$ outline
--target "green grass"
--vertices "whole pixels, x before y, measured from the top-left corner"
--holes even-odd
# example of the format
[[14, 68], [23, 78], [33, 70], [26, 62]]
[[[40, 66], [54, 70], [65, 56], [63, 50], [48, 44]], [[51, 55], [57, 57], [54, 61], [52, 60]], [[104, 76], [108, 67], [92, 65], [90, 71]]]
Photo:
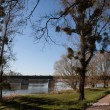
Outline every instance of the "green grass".
[[83, 110], [85, 106], [89, 105], [91, 103], [95, 102], [99, 99], [103, 97], [110, 92], [109, 91], [108, 89], [101, 88], [97, 88], [99, 89], [86, 89], [85, 92], [85, 98], [87, 98], [83, 101], [78, 101], [78, 93], [68, 90], [69, 91], [63, 91], [58, 94], [38, 94], [24, 95], [13, 97], [13, 98], [11, 97], [1, 102], [0, 103], [0, 110], [6, 110], [6, 108], [14, 108], [12, 109], [8, 109], [11, 110]]

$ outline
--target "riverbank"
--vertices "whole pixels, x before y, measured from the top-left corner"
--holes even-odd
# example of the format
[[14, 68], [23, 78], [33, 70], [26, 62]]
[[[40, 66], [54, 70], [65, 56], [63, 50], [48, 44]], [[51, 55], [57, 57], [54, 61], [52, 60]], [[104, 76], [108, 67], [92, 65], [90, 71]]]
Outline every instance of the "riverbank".
[[85, 91], [85, 95], [86, 99], [84, 101], [80, 102], [78, 100], [78, 93], [75, 92], [71, 90], [62, 91], [54, 93], [48, 94], [34, 94], [14, 96], [9, 97], [5, 97], [3, 101], [1, 102], [0, 103], [0, 110], [7, 110], [8, 107], [8, 110], [82, 110], [86, 107], [84, 106], [89, 106], [95, 102], [109, 93], [109, 89], [107, 88], [98, 88], [96, 89], [86, 89]]

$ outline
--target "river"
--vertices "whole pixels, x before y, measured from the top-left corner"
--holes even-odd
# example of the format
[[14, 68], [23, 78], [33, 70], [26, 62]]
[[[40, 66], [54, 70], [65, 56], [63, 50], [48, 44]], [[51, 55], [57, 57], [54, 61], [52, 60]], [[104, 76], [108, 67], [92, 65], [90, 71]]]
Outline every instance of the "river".
[[[10, 90], [3, 90], [3, 96], [5, 96], [13, 94], [27, 94], [42, 93], [48, 93], [49, 92], [48, 87], [48, 82], [46, 83], [29, 83], [29, 85], [22, 85], [22, 87], [20, 83], [11, 83], [12, 89]], [[59, 82], [61, 83], [56, 83], [55, 86], [55, 90], [60, 90], [71, 89], [65, 85], [66, 84]]]

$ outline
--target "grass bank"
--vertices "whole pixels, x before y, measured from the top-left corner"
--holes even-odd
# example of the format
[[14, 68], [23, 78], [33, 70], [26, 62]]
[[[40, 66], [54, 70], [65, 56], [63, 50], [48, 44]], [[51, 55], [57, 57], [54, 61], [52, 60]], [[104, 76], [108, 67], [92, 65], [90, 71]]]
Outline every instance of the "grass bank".
[[[109, 91], [106, 87], [106, 89], [102, 88], [98, 88], [96, 89], [86, 89], [85, 91], [85, 95], [86, 99], [84, 101], [80, 102], [78, 100], [78, 93], [74, 92], [70, 90], [64, 91], [62, 91], [56, 94], [55, 93], [53, 94], [33, 94], [29, 95], [13, 96], [5, 98], [1, 103], [0, 101], [0, 110], [83, 110], [85, 106], [89, 105], [90, 104], [95, 102], [109, 93]], [[9, 108], [11, 109], [6, 109]]]

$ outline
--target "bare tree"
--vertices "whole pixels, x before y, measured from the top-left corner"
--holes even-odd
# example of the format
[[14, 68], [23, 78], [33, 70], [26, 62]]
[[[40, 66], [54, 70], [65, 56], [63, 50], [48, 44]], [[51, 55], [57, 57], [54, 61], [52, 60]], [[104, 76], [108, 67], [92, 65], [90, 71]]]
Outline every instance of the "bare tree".
[[[2, 84], [2, 78], [4, 67], [6, 67], [6, 66], [10, 59], [15, 59], [13, 58], [12, 47], [12, 43], [16, 33], [21, 34], [21, 31], [19, 27], [25, 25], [23, 24], [27, 22], [27, 21], [31, 19], [31, 15], [32, 16], [40, 1], [41, 0], [34, 0], [35, 2], [35, 3], [28, 16], [23, 19], [23, 9], [26, 8], [26, 4], [30, 1], [26, 0], [0, 0], [0, 68], [1, 72], [0, 77], [0, 81]], [[0, 99], [2, 99], [2, 88], [1, 86], [0, 95]]]
[[76, 90], [77, 85], [79, 81], [79, 76], [78, 75], [73, 68], [73, 65], [75, 65], [75, 63], [72, 58], [71, 60], [69, 59], [68, 59], [66, 55], [63, 55], [60, 60], [55, 63], [55, 75], [57, 78], [57, 80], [59, 80], [67, 85], [73, 89]]
[[98, 82], [99, 84], [100, 76], [98, 73], [97, 66], [98, 68], [97, 63], [98, 65], [98, 61], [96, 57], [97, 55], [98, 58], [99, 53], [98, 56], [97, 54], [94, 56], [93, 57], [89, 64], [87, 68], [87, 72], [86, 77], [87, 75], [86, 82], [88, 85], [89, 87], [90, 85], [93, 89], [95, 87]]
[[108, 76], [110, 76], [110, 53], [106, 52], [105, 52], [102, 54], [98, 53], [96, 56], [96, 62], [97, 60], [96, 68], [97, 66], [97, 71], [98, 75], [102, 78], [100, 80], [104, 81], [103, 82], [103, 87], [107, 87], [108, 86], [107, 79], [108, 81]]
[[87, 82], [93, 87], [96, 85], [94, 84], [101, 83], [103, 80], [103, 87], [106, 87], [108, 85], [108, 81], [106, 80], [108, 80], [108, 76], [110, 76], [109, 71], [110, 73], [110, 59], [109, 55], [110, 53], [109, 52], [105, 52], [102, 54], [99, 52], [96, 53], [96, 54], [92, 59], [88, 67], [87, 78]]
[[86, 76], [87, 76], [86, 81], [87, 85], [90, 87], [94, 88], [95, 86], [96, 83], [97, 85], [97, 80], [96, 69], [96, 65], [94, 61], [93, 62], [93, 58], [92, 60], [88, 66], [88, 67], [87, 71], [88, 69]]
[[[25, 22], [21, 19], [20, 18], [22, 15], [21, 10], [25, 9], [24, 8], [22, 2], [23, 1], [13, 0], [7, 1], [3, 0], [2, 2], [1, 0], [0, 11], [1, 11], [0, 14], [1, 14], [0, 17], [0, 23], [1, 31], [0, 35], [1, 33], [0, 40], [0, 65], [1, 69], [0, 67], [1, 71], [0, 82], [3, 83], [4, 83], [2, 79], [3, 73], [4, 68], [7, 63], [8, 63], [10, 59], [13, 59], [13, 55], [12, 48], [13, 40], [15, 36], [16, 33], [20, 33], [19, 28], [20, 25], [21, 27], [24, 23]], [[2, 99], [2, 88], [1, 86], [0, 95], [0, 99]]]
[[[49, 36], [49, 31], [51, 24], [55, 26], [56, 27], [56, 31], [59, 32], [63, 31], [64, 32], [68, 35], [73, 36], [73, 37], [77, 35], [77, 38], [79, 38], [79, 42], [80, 47], [76, 52], [74, 51], [74, 47], [68, 49], [68, 56], [69, 58], [76, 57], [76, 53], [77, 55], [77, 59], [79, 60], [80, 64], [80, 68], [78, 67], [74, 67], [77, 72], [78, 70], [79, 75], [80, 75], [79, 94], [79, 100], [83, 100], [85, 98], [84, 93], [85, 75], [86, 75], [87, 67], [91, 59], [95, 53], [95, 51], [99, 50], [102, 52], [105, 50], [109, 50], [108, 46], [109, 44], [110, 36], [109, 38], [110, 17], [109, 19], [110, 13], [110, 5], [109, 0], [61, 0], [62, 8], [57, 14], [50, 16], [46, 16], [41, 20], [40, 18], [39, 22], [43, 20], [43, 24], [45, 20], [46, 22], [44, 26], [43, 26], [38, 23], [36, 27], [36, 25], [33, 25], [33, 29], [37, 34], [36, 39], [38, 40], [42, 38], [44, 38], [47, 42], [49, 38], [51, 41], [52, 39], [50, 34]], [[46, 20], [47, 18], [47, 22]]]

